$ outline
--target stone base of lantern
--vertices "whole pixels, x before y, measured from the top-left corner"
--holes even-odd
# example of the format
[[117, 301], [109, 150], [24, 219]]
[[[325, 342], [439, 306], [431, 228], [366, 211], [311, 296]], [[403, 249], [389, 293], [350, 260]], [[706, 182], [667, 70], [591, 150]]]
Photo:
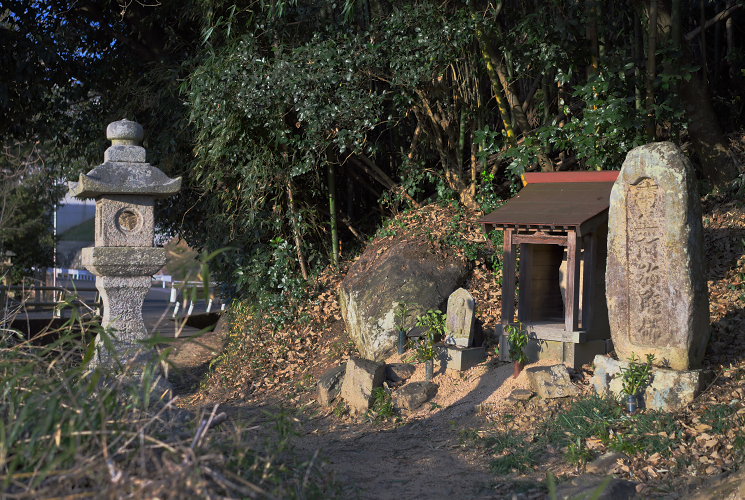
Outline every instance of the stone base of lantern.
[[151, 287], [151, 276], [97, 276], [96, 286], [101, 296], [104, 311], [102, 322], [106, 333], [99, 334], [95, 341], [96, 354], [92, 362], [92, 366], [99, 365], [106, 366], [123, 374], [134, 383], [141, 384], [145, 370], [152, 367], [153, 371], [150, 381], [154, 386], [154, 393], [151, 399], [158, 399], [166, 391], [173, 390], [159, 366], [152, 366], [158, 356], [154, 346], [146, 344], [150, 336], [142, 318], [142, 307], [144, 299]]

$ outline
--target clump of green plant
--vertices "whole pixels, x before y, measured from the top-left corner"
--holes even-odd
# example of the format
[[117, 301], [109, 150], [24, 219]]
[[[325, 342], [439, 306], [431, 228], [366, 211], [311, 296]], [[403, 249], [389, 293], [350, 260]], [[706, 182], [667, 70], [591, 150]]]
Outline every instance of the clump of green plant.
[[[176, 498], [224, 496], [239, 497], [276, 497], [307, 496], [312, 491], [322, 491], [328, 488], [318, 469], [294, 462], [275, 441], [260, 450], [248, 443], [256, 436], [249, 425], [231, 421], [215, 407], [196, 416], [175, 407], [176, 400], [157, 390], [158, 365], [163, 359], [154, 359], [144, 367], [117, 364], [117, 370], [87, 364], [95, 351], [91, 340], [94, 334], [105, 336], [110, 334], [95, 323], [75, 316], [62, 327], [43, 331], [30, 340], [11, 330], [0, 330], [0, 488], [6, 496], [24, 498], [61, 497], [76, 491], [94, 492], [97, 497]], [[292, 423], [285, 414], [275, 418], [277, 432], [286, 442], [292, 432]]]
[[423, 362], [433, 360], [437, 354], [436, 343], [442, 340], [445, 332], [445, 327], [447, 315], [438, 310], [430, 310], [416, 319], [416, 325], [426, 329], [423, 335], [418, 339], [415, 350], [415, 357], [418, 361]]
[[652, 354], [646, 354], [646, 363], [641, 363], [633, 353], [629, 361], [628, 367], [621, 368], [622, 386], [622, 392], [629, 396], [636, 396], [652, 381], [652, 366], [655, 356]]
[[727, 404], [716, 404], [706, 407], [701, 416], [701, 422], [712, 427], [712, 432], [719, 434], [724, 434], [733, 428], [741, 429], [745, 423], [745, 417], [737, 415], [738, 407]]
[[394, 316], [395, 318], [395, 323], [397, 330], [402, 331], [406, 331], [406, 321], [409, 317], [412, 311], [410, 305], [406, 302], [401, 302], [396, 305]]
[[527, 332], [523, 325], [523, 323], [518, 321], [516, 324], [509, 324], [504, 327], [508, 335], [509, 351], [510, 359], [514, 362], [520, 364], [525, 364], [528, 360], [527, 356], [524, 350], [529, 340]]
[[367, 415], [368, 419], [375, 422], [380, 422], [388, 420], [394, 417], [396, 414], [391, 395], [384, 387], [378, 387], [373, 390], [372, 397], [373, 399], [371, 408], [368, 410]]
[[569, 463], [580, 465], [584, 464], [592, 460], [594, 457], [593, 453], [588, 449], [583, 438], [577, 437], [568, 444], [566, 454], [566, 458]]
[[338, 418], [340, 418], [349, 414], [350, 412], [349, 407], [345, 402], [340, 400], [333, 410], [333, 414]]
[[484, 444], [495, 457], [490, 464], [491, 469], [496, 473], [501, 474], [507, 474], [514, 471], [521, 472], [527, 471], [539, 463], [546, 450], [545, 443], [543, 440], [534, 441], [528, 438], [527, 434], [523, 433], [507, 432], [501, 432], [490, 436], [486, 439]]

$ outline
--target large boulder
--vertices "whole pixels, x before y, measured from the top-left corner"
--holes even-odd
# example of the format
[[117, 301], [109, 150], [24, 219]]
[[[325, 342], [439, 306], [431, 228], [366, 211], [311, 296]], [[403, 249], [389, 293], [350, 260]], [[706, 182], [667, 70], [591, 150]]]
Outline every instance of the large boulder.
[[398, 304], [406, 302], [413, 311], [408, 320], [407, 327], [413, 326], [415, 317], [429, 309], [441, 308], [451, 293], [465, 280], [468, 270], [468, 261], [443, 252], [435, 252], [427, 241], [400, 240], [387, 247], [384, 242], [369, 246], [359, 259], [352, 266], [340, 286], [340, 305], [348, 334], [355, 343], [361, 355], [369, 359], [382, 360], [395, 350], [397, 343], [397, 334], [395, 322], [395, 311]]

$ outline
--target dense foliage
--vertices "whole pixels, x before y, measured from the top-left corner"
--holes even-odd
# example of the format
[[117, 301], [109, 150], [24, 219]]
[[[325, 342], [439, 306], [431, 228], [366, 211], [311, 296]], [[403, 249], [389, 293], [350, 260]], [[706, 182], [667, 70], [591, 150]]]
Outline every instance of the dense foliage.
[[702, 179], [723, 190], [738, 173], [725, 133], [743, 129], [743, 2], [642, 0], [615, 4], [595, 0], [507, 1], [503, 2], [348, 0], [336, 3], [319, 0], [196, 0], [158, 4], [57, 0], [5, 2], [0, 27], [4, 48], [2, 74], [25, 85], [2, 85], [4, 141], [39, 141], [57, 178], [68, 176], [85, 162], [100, 162], [104, 124], [125, 115], [144, 124], [150, 158], [171, 175], [184, 175], [184, 193], [160, 208], [165, 230], [184, 235], [193, 246], [208, 249], [231, 248], [216, 259], [217, 275], [234, 293], [270, 306], [300, 293], [307, 275], [359, 247], [389, 213], [437, 197], [488, 210], [519, 187], [519, 175], [528, 170], [618, 169], [628, 149], [652, 140], [672, 140], [684, 145], [697, 162]]

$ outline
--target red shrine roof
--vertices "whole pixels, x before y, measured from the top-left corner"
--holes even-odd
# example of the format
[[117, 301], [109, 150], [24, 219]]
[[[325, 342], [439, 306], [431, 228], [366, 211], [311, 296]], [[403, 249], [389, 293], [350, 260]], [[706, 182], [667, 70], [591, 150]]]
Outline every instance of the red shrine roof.
[[500, 208], [480, 219], [479, 223], [497, 228], [515, 228], [519, 227], [565, 229], [573, 228], [579, 231], [590, 228], [582, 227], [597, 217], [606, 214], [609, 207], [610, 191], [620, 171], [589, 171], [585, 172], [563, 172], [527, 173], [523, 178], [526, 185], [517, 195]]

